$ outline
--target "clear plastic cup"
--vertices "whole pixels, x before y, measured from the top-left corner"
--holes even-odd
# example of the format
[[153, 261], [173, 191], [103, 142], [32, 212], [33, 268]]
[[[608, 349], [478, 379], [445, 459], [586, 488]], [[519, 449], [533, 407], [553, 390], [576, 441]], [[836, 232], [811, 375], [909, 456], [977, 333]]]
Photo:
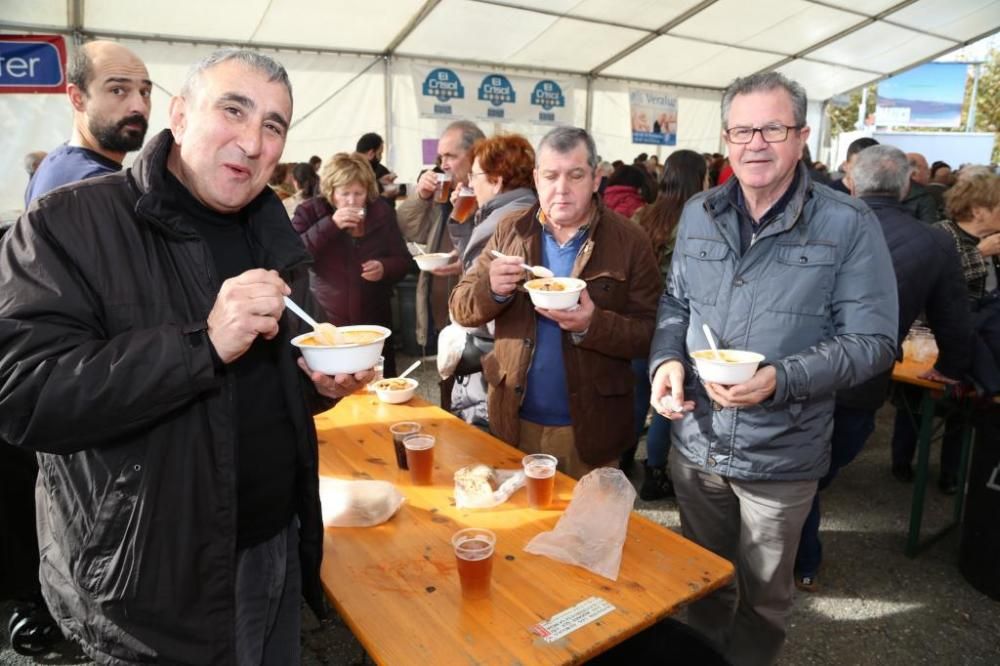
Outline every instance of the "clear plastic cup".
[[479, 528], [465, 528], [453, 534], [452, 540], [463, 598], [468, 599], [481, 599], [489, 597], [496, 540], [495, 534], [490, 530]]
[[465, 223], [476, 208], [476, 199], [474, 189], [464, 184], [459, 190], [451, 217], [458, 223]]
[[452, 175], [449, 173], [439, 173], [437, 176], [437, 181], [434, 198], [437, 203], [449, 203], [451, 192], [453, 185]]
[[547, 508], [553, 499], [555, 475], [558, 460], [553, 456], [546, 454], [529, 454], [522, 459], [522, 464], [526, 478], [526, 485], [528, 493], [528, 501], [530, 506], [537, 509]]
[[432, 485], [435, 436], [423, 433], [407, 436], [403, 441], [408, 466], [411, 476], [411, 480], [414, 485]]
[[363, 208], [356, 208], [350, 209], [360, 218], [357, 224], [350, 229], [350, 235], [355, 238], [360, 238], [364, 236], [366, 231], [365, 224], [366, 210]]
[[374, 392], [376, 383], [384, 378], [384, 356], [380, 356], [372, 369], [374, 373], [374, 376], [371, 382], [366, 387], [368, 392]]
[[398, 467], [403, 470], [409, 470], [407, 461], [406, 450], [404, 444], [404, 440], [408, 437], [416, 435], [420, 433], [422, 429], [421, 424], [417, 422], [407, 421], [392, 424], [389, 429], [392, 434], [395, 454]]

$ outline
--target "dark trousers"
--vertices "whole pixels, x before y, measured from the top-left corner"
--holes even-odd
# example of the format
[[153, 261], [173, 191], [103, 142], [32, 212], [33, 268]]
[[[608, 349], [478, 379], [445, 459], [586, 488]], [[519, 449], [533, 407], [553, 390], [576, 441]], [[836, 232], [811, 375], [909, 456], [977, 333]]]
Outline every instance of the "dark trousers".
[[837, 405], [834, 416], [834, 426], [831, 445], [831, 465], [826, 475], [819, 481], [817, 491], [812, 501], [812, 506], [803, 526], [795, 563], [795, 570], [799, 576], [815, 576], [818, 572], [822, 559], [822, 546], [819, 536], [819, 529], [821, 517], [819, 495], [822, 490], [829, 486], [841, 468], [847, 465], [859, 454], [868, 438], [874, 430], [876, 410], [856, 409]]
[[298, 519], [294, 518], [290, 526], [269, 540], [237, 552], [236, 591], [236, 621], [235, 638], [238, 666], [281, 666], [300, 663], [301, 603], [301, 572], [298, 547]]
[[9, 598], [21, 601], [36, 601], [41, 599], [38, 569], [39, 565], [39, 550], [37, 538], [35, 515], [35, 482], [38, 470], [35, 453], [0, 442], [0, 600]]
[[[920, 407], [924, 389], [899, 384], [896, 388], [897, 409], [892, 440], [892, 466], [910, 465], [912, 462], [917, 443], [920, 415]], [[945, 426], [941, 449], [940, 466], [941, 473], [955, 475], [960, 462], [962, 423], [961, 415], [956, 413], [945, 417]]]

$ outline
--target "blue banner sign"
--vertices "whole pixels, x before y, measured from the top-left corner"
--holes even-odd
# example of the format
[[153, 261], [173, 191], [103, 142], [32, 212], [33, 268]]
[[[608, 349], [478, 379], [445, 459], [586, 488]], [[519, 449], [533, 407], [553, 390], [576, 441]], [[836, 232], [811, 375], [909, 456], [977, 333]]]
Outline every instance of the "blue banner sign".
[[0, 93], [63, 93], [66, 89], [66, 51], [63, 37], [58, 35], [1, 35], [0, 40]]

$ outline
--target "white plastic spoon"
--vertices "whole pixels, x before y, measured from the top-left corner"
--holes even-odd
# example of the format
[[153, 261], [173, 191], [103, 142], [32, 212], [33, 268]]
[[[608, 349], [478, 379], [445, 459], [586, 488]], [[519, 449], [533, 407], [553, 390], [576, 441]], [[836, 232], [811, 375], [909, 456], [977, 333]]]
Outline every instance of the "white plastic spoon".
[[703, 323], [703, 331], [705, 334], [710, 346], [714, 353], [716, 360], [723, 361], [721, 354], [720, 354], [713, 334], [707, 323]]
[[333, 345], [337, 344], [337, 333], [336, 328], [333, 324], [327, 323], [317, 323], [309, 314], [293, 301], [285, 295], [284, 299], [285, 305], [304, 321], [312, 327], [317, 340], [328, 345]]
[[[526, 270], [532, 273], [537, 277], [542, 278], [554, 278], [554, 273], [546, 267], [540, 266], [530, 266], [524, 263], [519, 265]], [[492, 254], [498, 258], [505, 258], [509, 257], [493, 249]]]

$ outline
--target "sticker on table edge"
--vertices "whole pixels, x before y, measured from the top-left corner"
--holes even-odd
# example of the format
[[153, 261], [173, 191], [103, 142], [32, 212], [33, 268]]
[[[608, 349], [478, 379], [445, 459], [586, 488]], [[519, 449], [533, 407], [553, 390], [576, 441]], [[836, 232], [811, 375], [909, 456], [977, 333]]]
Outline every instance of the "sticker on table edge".
[[616, 609], [611, 603], [602, 598], [596, 596], [592, 596], [575, 605], [554, 615], [548, 620], [533, 625], [530, 630], [548, 643], [555, 641], [607, 614]]

